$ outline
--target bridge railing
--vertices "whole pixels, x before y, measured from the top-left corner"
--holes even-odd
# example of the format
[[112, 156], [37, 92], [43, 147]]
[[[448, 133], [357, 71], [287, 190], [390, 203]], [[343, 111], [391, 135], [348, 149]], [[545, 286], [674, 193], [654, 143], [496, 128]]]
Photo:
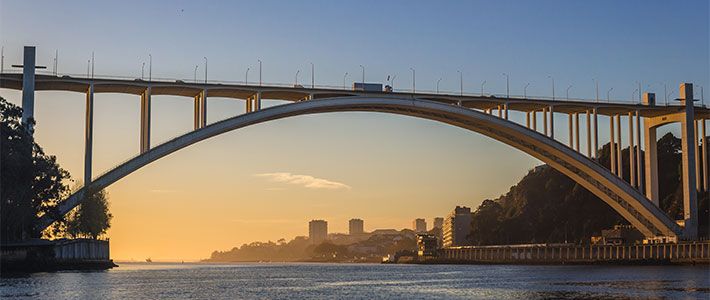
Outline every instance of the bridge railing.
[[[602, 104], [608, 104], [637, 105], [641, 103], [633, 98], [632, 100], [618, 99], [589, 99], [573, 97], [555, 97], [535, 95], [524, 95], [512, 94], [508, 97], [505, 93], [478, 93], [442, 90], [417, 89], [415, 94], [448, 96], [455, 97], [459, 96], [476, 97], [494, 97], [501, 100], [508, 98], [512, 100], [524, 100], [528, 99], [554, 101], [587, 102], [596, 102]], [[127, 76], [107, 75], [103, 74], [91, 76], [90, 74], [66, 73], [55, 73], [52, 71], [38, 69], [35, 74], [62, 77], [70, 77], [78, 80], [97, 79], [142, 81], [147, 82], [148, 78], [145, 76]], [[206, 84], [214, 84], [237, 85], [256, 87], [262, 86], [292, 88], [297, 86], [292, 83], [262, 82], [260, 85], [258, 81], [220, 80], [209, 79]], [[205, 84], [204, 79], [184, 78], [150, 77], [152, 82], [169, 83], [181, 82], [180, 83], [200, 85]], [[309, 84], [299, 84], [297, 88], [310, 89], [323, 89], [345, 91], [352, 91], [352, 87], [340, 85], [332, 85], [316, 84], [312, 86]], [[680, 103], [663, 99], [657, 99], [656, 106], [679, 106]], [[412, 94], [412, 88], [394, 88], [392, 92], [407, 94]], [[13, 69], [4, 69], [1, 74], [22, 74], [21, 71]], [[707, 108], [708, 106], [703, 101], [696, 101], [694, 106]]]

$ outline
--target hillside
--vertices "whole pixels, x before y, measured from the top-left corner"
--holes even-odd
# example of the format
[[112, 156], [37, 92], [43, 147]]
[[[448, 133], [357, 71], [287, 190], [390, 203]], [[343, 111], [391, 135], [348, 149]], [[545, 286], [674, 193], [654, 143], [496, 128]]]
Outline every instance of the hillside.
[[[530, 170], [526, 176], [507, 193], [494, 200], [486, 200], [475, 210], [470, 238], [474, 245], [485, 245], [515, 243], [561, 242], [588, 242], [591, 236], [600, 234], [601, 230], [609, 228], [616, 224], [628, 223], [610, 207], [590, 192], [561, 173], [546, 165], [542, 165]], [[682, 218], [682, 193], [680, 187], [680, 140], [669, 133], [659, 139], [658, 146], [660, 207], [673, 218], [678, 219]], [[708, 236], [708, 193], [699, 193], [700, 235]], [[607, 144], [601, 149], [600, 162], [608, 168], [610, 159], [609, 150], [610, 146]], [[629, 147], [622, 151], [625, 178], [628, 182]]]

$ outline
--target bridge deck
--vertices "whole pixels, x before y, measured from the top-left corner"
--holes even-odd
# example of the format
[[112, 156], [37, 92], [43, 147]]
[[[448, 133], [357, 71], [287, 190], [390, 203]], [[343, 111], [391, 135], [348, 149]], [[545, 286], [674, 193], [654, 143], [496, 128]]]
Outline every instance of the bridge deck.
[[[150, 85], [152, 95], [165, 95], [193, 97], [206, 89], [208, 97], [218, 97], [238, 99], [246, 99], [259, 91], [263, 99], [294, 101], [302, 100], [313, 94], [314, 99], [353, 96], [412, 98], [428, 100], [450, 104], [455, 104], [460, 101], [462, 106], [475, 109], [494, 109], [503, 104], [507, 104], [509, 110], [528, 112], [554, 106], [554, 111], [561, 113], [583, 113], [595, 107], [600, 115], [624, 114], [638, 110], [642, 117], [652, 117], [670, 114], [681, 111], [682, 107], [676, 105], [662, 106], [649, 106], [638, 104], [613, 102], [577, 101], [543, 99], [486, 95], [466, 95], [427, 93], [395, 92], [370, 92], [333, 88], [316, 88], [280, 86], [209, 83], [191, 83], [178, 80], [171, 81], [163, 80], [146, 81], [139, 79], [134, 80], [98, 78], [92, 79], [79, 77], [43, 75], [37, 74], [35, 86], [37, 91], [59, 91], [86, 92], [90, 84], [94, 83], [94, 93], [117, 93], [139, 95]], [[22, 90], [22, 74], [12, 73], [0, 74], [0, 88]], [[696, 106], [696, 117], [700, 119], [710, 118], [710, 108]]]

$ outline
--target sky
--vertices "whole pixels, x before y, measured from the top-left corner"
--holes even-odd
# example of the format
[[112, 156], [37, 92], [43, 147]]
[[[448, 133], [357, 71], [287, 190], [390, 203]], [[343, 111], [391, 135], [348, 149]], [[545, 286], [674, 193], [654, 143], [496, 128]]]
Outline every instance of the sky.
[[[598, 79], [602, 99], [611, 87], [610, 98], [630, 102], [639, 82], [662, 102], [667, 91], [673, 100], [682, 81], [710, 88], [708, 1], [441, 1], [232, 1], [200, 3], [189, 1], [0, 1], [0, 44], [3, 48], [4, 68], [21, 63], [23, 45], [37, 46], [37, 63], [52, 69], [56, 50], [59, 74], [86, 74], [87, 60], [95, 53], [95, 75], [140, 77], [142, 64], [147, 77], [150, 53], [153, 78], [184, 78], [204, 78], [206, 56], [209, 80], [243, 81], [248, 67], [250, 82], [258, 79], [258, 60], [263, 61], [262, 76], [265, 83], [293, 83], [299, 70], [299, 82], [310, 82], [313, 62], [315, 84], [339, 86], [360, 79], [363, 65], [367, 82], [385, 82], [387, 76], [395, 76], [395, 89], [410, 89], [413, 83], [410, 67], [416, 70], [416, 90], [435, 90], [439, 78], [441, 91], [458, 91], [461, 70], [465, 92], [480, 92], [483, 81], [486, 93], [505, 94], [505, 73], [510, 76], [511, 95], [522, 95], [526, 83], [528, 95], [552, 96], [552, 76], [557, 97], [595, 98], [594, 79]], [[227, 250], [245, 243], [307, 235], [307, 222], [312, 219], [327, 219], [330, 232], [346, 232], [349, 218], [364, 218], [366, 230], [411, 227], [412, 219], [444, 216], [458, 204], [475, 208], [484, 200], [502, 195], [540, 161], [490, 138], [440, 123], [403, 116], [347, 112], [294, 117], [240, 129], [185, 148], [131, 174], [108, 188], [114, 220], [109, 234], [113, 259], [195, 260], [208, 257], [213, 250]], [[78, 180], [83, 177], [84, 94], [68, 92], [36, 92], [36, 141]], [[95, 96], [93, 173], [97, 175], [139, 153], [139, 96], [99, 93]], [[192, 130], [192, 99], [167, 96], [152, 97], [152, 146]], [[208, 124], [244, 112], [243, 100], [209, 98]], [[16, 105], [21, 103], [19, 91], [0, 89], [0, 95]], [[566, 143], [566, 126], [559, 126], [555, 135]], [[607, 131], [600, 131], [601, 142], [608, 142]], [[520, 121], [523, 114], [511, 113], [511, 119]], [[266, 107], [284, 102], [265, 100]], [[671, 124], [662, 130], [678, 133]]]

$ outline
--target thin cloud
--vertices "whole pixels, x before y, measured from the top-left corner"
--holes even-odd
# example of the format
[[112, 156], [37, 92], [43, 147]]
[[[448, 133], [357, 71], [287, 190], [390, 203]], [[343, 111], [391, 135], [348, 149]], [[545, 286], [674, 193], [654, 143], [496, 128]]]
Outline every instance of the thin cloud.
[[333, 190], [340, 189], [351, 189], [351, 187], [346, 184], [321, 178], [317, 178], [309, 175], [292, 174], [287, 172], [277, 172], [273, 173], [266, 173], [256, 174], [253, 176], [266, 178], [273, 182], [285, 183], [298, 185], [312, 189], [329, 189]]
[[151, 189], [150, 191], [151, 193], [164, 194], [171, 194], [180, 192], [179, 190], [167, 189]]

